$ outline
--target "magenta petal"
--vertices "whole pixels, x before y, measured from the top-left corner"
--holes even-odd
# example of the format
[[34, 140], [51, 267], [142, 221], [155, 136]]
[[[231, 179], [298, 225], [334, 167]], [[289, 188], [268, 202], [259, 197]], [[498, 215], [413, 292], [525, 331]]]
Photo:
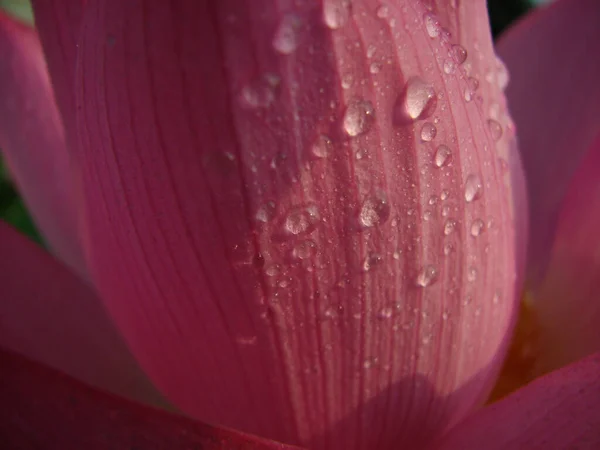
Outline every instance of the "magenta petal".
[[584, 356], [600, 351], [600, 241], [597, 234], [600, 226], [600, 133], [578, 168], [565, 197], [558, 216], [555, 239], [551, 247], [550, 258], [545, 276], [533, 291], [534, 308], [537, 314], [540, 327], [537, 372], [546, 372], [563, 366]]
[[54, 101], [53, 93], [38, 38], [34, 30], [0, 13], [0, 146], [11, 173], [26, 203], [43, 235], [57, 256], [79, 273], [85, 274], [84, 258], [78, 244], [77, 215], [73, 195], [74, 188], [71, 161], [66, 149], [63, 125]]
[[296, 448], [242, 434], [231, 430], [221, 429], [130, 402], [123, 399], [91, 388], [65, 375], [6, 351], [0, 348], [0, 405], [0, 438], [3, 448], [23, 450], [133, 450], [188, 450], [192, 449], [213, 450], [292, 450]]
[[561, 0], [538, 10], [511, 29], [500, 40], [497, 50], [509, 68], [510, 80], [507, 91], [511, 113], [518, 129], [519, 144], [526, 174], [530, 200], [531, 233], [529, 278], [535, 283], [539, 281], [547, 263], [559, 208], [574, 173], [595, 136], [600, 132], [600, 60], [597, 56], [597, 43], [600, 39], [600, 8], [597, 0]]
[[89, 287], [44, 251], [4, 223], [0, 222], [0, 285], [3, 291], [0, 300], [0, 346], [22, 354], [30, 358], [58, 369], [88, 383], [149, 403], [160, 402], [159, 397], [139, 368], [109, 319], [101, 303]]
[[87, 209], [87, 248], [96, 285], [138, 359], [162, 391], [182, 410], [198, 419], [317, 449], [393, 449], [399, 440], [417, 448], [440, 433], [486, 396], [501, 361], [512, 323], [517, 275], [508, 150], [514, 136], [504, 113], [484, 1], [469, 2], [457, 9], [442, 1], [434, 14], [415, 1], [377, 9], [371, 2], [298, 2], [285, 6], [272, 0], [184, 1], [149, 0], [141, 2], [89, 1], [82, 25], [76, 96]]
[[458, 450], [471, 449], [504, 450], [522, 449], [533, 450], [596, 449], [600, 447], [600, 354], [596, 354], [565, 368], [538, 379], [506, 398], [479, 411], [453, 429], [436, 449], [441, 450]]

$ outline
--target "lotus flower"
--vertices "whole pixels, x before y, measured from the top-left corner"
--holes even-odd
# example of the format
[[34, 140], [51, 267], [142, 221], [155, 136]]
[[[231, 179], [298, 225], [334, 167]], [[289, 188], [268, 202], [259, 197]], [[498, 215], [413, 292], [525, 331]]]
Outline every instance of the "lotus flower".
[[600, 60], [594, 57], [600, 21], [596, 0], [561, 0], [531, 15], [504, 35], [494, 53], [484, 0], [353, 0], [274, 1], [270, 0], [39, 0], [34, 2], [37, 31], [3, 16], [0, 20], [0, 141], [9, 169], [49, 246], [52, 256], [5, 225], [0, 228], [1, 262], [0, 343], [2, 347], [0, 435], [9, 448], [248, 449], [302, 447], [314, 449], [579, 449], [600, 447], [600, 249], [597, 230], [600, 226]]

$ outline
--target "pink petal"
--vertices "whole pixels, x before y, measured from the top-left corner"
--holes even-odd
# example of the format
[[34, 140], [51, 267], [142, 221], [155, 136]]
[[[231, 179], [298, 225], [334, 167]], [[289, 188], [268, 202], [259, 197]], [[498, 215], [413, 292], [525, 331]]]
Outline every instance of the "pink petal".
[[89, 387], [65, 375], [0, 349], [0, 362], [2, 369], [0, 376], [0, 440], [5, 448], [24, 450], [34, 449], [57, 450], [104, 450], [109, 448], [113, 450], [165, 450], [193, 449], [214, 450], [293, 450], [292, 447], [260, 439], [229, 430], [217, 428], [181, 417], [139, 405]]
[[600, 351], [600, 241], [597, 236], [600, 225], [600, 145], [600, 133], [577, 170], [564, 200], [558, 218], [555, 238], [552, 246], [546, 276], [533, 292], [534, 306], [540, 326], [536, 372], [541, 373], [556, 369], [587, 355]]
[[37, 361], [58, 369], [88, 383], [143, 401], [155, 403], [160, 402], [159, 397], [137, 365], [110, 321], [102, 305], [91, 289], [44, 251], [4, 223], [0, 222], [0, 282], [3, 291], [0, 300], [0, 346], [22, 354]]
[[77, 236], [77, 211], [74, 207], [72, 168], [71, 161], [66, 149], [63, 126], [55, 103], [42, 52], [36, 33], [30, 28], [13, 20], [0, 12], [0, 100], [0, 146], [15, 181], [44, 237], [57, 256], [79, 273], [85, 274], [84, 262]]
[[79, 38], [81, 22], [85, 0], [33, 0], [35, 15], [35, 25], [40, 37], [57, 101], [58, 107], [62, 114], [70, 147], [76, 146], [75, 115], [75, 101], [74, 90], [75, 70], [77, 58], [77, 42]]
[[547, 263], [559, 208], [572, 177], [595, 136], [600, 132], [600, 58], [596, 57], [597, 51], [596, 43], [600, 40], [600, 11], [597, 0], [561, 0], [536, 11], [502, 37], [498, 46], [499, 53], [508, 66], [511, 80], [507, 90], [511, 112], [518, 128], [519, 144], [526, 174], [530, 200], [531, 233], [529, 261], [530, 280], [535, 283], [541, 279]]
[[600, 358], [600, 354], [595, 354], [570, 366], [538, 379], [505, 399], [479, 411], [452, 430], [436, 449], [440, 450], [467, 449], [505, 450], [522, 449], [532, 450], [595, 449], [600, 448]]
[[[139, 3], [90, 1], [83, 20], [76, 93], [87, 204], [87, 243], [95, 280], [108, 307], [148, 374], [175, 404], [198, 419], [313, 448], [394, 448], [399, 441], [418, 447], [465, 414], [486, 396], [502, 358], [513, 315], [515, 280], [515, 242], [508, 163], [497, 159], [496, 148], [507, 159], [512, 134], [501, 106], [496, 107], [503, 137], [494, 143], [486, 111], [502, 96], [497, 84], [465, 79], [495, 68], [484, 2], [467, 2], [457, 10], [440, 1], [437, 18], [419, 3], [405, 2], [378, 9], [369, 2], [307, 2], [284, 8], [272, 0], [206, 2], [149, 0]], [[468, 47], [468, 65], [460, 63], [459, 41]], [[446, 60], [456, 65], [448, 75], [443, 71]], [[454, 38], [439, 26], [447, 24]]]

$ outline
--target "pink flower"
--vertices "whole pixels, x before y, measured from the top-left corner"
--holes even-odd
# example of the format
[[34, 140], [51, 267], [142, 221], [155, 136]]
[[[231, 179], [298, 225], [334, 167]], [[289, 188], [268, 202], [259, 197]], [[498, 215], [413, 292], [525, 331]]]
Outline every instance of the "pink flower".
[[[484, 1], [252, 0], [70, 0], [34, 0], [37, 31], [0, 16], [0, 144], [13, 176], [54, 256], [50, 256], [5, 225], [0, 226], [0, 344], [2, 348], [0, 435], [12, 448], [286, 448], [292, 444], [313, 449], [435, 449], [594, 448], [600, 447], [600, 305], [597, 295], [600, 279], [600, 194], [599, 59], [593, 57], [600, 12], [595, 0], [562, 0], [522, 21], [503, 38], [495, 56]], [[495, 384], [502, 394], [533, 381], [505, 398], [482, 408]], [[509, 352], [522, 295], [525, 309]], [[191, 419], [156, 409], [179, 410]], [[507, 85], [510, 119], [503, 92]]]

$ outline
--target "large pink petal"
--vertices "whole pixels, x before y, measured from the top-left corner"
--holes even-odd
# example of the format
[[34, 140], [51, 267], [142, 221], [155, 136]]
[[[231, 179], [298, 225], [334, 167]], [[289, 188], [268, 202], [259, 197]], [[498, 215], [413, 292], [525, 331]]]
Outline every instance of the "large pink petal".
[[466, 2], [456, 10], [445, 1], [431, 14], [418, 2], [403, 2], [379, 8], [372, 2], [299, 2], [285, 6], [272, 0], [114, 2], [90, 1], [83, 20], [76, 93], [85, 176], [87, 242], [95, 279], [110, 310], [148, 373], [176, 405], [199, 419], [314, 448], [391, 448], [400, 440], [417, 447], [463, 415], [486, 395], [502, 357], [513, 314], [516, 254], [508, 163], [512, 133], [500, 104], [493, 106], [501, 97], [484, 2]]
[[139, 368], [109, 319], [101, 303], [94, 293], [74, 275], [44, 251], [8, 226], [0, 221], [0, 285], [2, 289], [0, 300], [0, 346], [61, 370], [85, 382], [140, 400], [153, 403], [160, 403], [159, 397]]
[[556, 235], [551, 249], [547, 272], [544, 278], [533, 292], [533, 306], [539, 326], [537, 341], [533, 345], [538, 356], [534, 370], [537, 374], [558, 368], [589, 354], [600, 351], [600, 241], [597, 234], [600, 229], [600, 133], [577, 170], [561, 207], [556, 228]]
[[436, 449], [441, 450], [485, 449], [490, 450], [512, 450], [516, 449], [539, 450], [561, 450], [566, 449], [591, 450], [600, 448], [600, 369], [600, 354], [596, 354], [537, 380], [506, 398], [479, 411], [452, 430]]
[[66, 149], [63, 125], [55, 103], [52, 89], [38, 38], [34, 30], [27, 26], [17, 22], [0, 12], [0, 145], [12, 176], [43, 235], [55, 253], [78, 273], [85, 273], [83, 257], [78, 241], [77, 225], [78, 217], [73, 201], [73, 177], [70, 158]]
[[561, 0], [538, 10], [502, 36], [497, 50], [508, 66], [511, 80], [507, 90], [511, 113], [518, 129], [519, 144], [526, 174], [530, 200], [531, 233], [530, 248], [530, 279], [534, 284], [540, 280], [547, 263], [559, 207], [574, 173], [595, 136], [600, 132], [600, 58], [596, 57], [597, 43], [600, 39], [600, 11], [597, 0]]
[[2, 369], [0, 375], [0, 438], [3, 448], [25, 450], [103, 450], [107, 449], [116, 450], [187, 450], [191, 449], [214, 450], [293, 450], [292, 447], [242, 434], [231, 430], [221, 429], [133, 403], [91, 388], [60, 373], [0, 349], [0, 362]]

